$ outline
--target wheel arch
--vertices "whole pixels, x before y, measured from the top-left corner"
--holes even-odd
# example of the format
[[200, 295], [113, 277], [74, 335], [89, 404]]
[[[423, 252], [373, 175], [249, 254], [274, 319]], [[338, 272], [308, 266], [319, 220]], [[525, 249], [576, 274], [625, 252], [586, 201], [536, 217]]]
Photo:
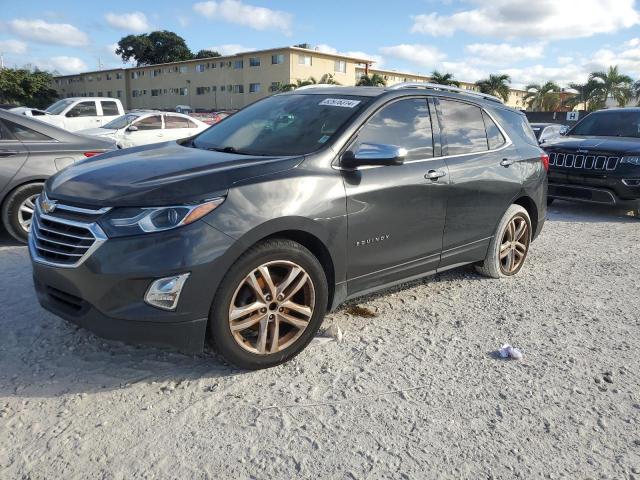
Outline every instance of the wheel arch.
[[538, 208], [534, 200], [530, 196], [526, 195], [522, 195], [513, 201], [513, 203], [522, 206], [527, 212], [531, 220], [532, 226], [532, 236], [538, 232], [538, 224], [539, 220], [538, 215]]

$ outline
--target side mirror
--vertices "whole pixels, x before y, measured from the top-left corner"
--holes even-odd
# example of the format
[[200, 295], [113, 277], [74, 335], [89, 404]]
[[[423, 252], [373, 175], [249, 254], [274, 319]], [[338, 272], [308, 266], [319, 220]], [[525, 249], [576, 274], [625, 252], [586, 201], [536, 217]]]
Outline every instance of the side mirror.
[[384, 166], [403, 165], [407, 153], [406, 149], [393, 145], [384, 144], [362, 143], [355, 152], [350, 150], [344, 153], [341, 158], [341, 165], [346, 168], [354, 169], [360, 166]]
[[130, 125], [126, 130], [129, 132], [133, 132], [138, 131], [138, 127], [134, 125]]

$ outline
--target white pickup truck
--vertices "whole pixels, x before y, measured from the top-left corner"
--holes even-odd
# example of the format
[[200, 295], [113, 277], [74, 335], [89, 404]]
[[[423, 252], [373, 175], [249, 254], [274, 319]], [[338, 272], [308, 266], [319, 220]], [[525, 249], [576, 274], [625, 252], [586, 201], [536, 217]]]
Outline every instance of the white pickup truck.
[[[45, 114], [37, 114], [34, 112], [33, 117], [41, 121], [60, 127], [69, 131], [75, 131], [92, 128], [97, 128], [124, 114], [124, 109], [120, 100], [114, 98], [96, 97], [72, 97], [59, 100], [44, 110]], [[30, 114], [26, 112], [19, 112], [28, 115]]]

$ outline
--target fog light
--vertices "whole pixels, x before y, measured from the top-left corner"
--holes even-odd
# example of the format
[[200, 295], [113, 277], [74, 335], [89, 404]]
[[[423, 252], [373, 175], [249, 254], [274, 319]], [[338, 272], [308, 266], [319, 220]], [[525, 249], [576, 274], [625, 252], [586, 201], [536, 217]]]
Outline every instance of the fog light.
[[152, 306], [166, 310], [173, 310], [176, 308], [183, 286], [190, 274], [189, 272], [184, 274], [158, 279], [153, 282], [148, 289], [145, 295], [145, 302]]

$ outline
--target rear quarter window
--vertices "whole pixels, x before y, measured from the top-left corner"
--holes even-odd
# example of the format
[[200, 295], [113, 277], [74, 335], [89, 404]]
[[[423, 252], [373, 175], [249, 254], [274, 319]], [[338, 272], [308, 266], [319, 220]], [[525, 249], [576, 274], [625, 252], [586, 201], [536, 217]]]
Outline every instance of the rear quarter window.
[[500, 108], [496, 108], [490, 113], [495, 114], [502, 126], [513, 140], [519, 140], [533, 146], [538, 146], [538, 142], [525, 115], [519, 112], [512, 110]]

